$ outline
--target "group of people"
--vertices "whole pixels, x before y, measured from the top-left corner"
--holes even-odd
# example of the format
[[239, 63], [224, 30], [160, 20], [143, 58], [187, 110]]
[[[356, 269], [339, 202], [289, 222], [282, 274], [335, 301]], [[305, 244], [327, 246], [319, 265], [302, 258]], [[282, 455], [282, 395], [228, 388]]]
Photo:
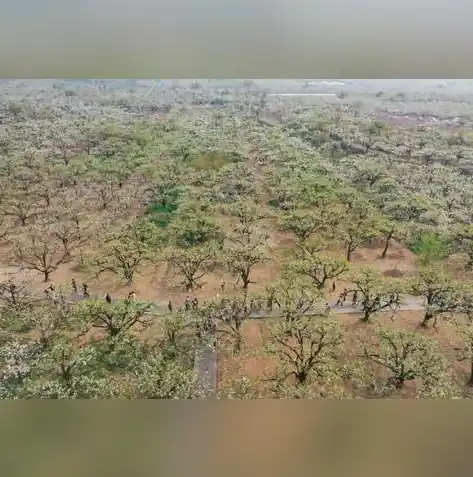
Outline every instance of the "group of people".
[[[136, 298], [136, 293], [133, 289], [128, 295], [126, 299], [125, 300], [126, 303], [128, 303], [135, 300]], [[105, 301], [110, 304], [112, 303], [112, 298], [110, 294], [108, 292], [105, 297]]]
[[[82, 287], [82, 293], [84, 298], [90, 298], [89, 289], [87, 284], [83, 282]], [[71, 280], [71, 284], [73, 292], [73, 293], [77, 295], [78, 293], [78, 287], [75, 279], [74, 278]]]
[[358, 292], [355, 290], [349, 290], [345, 288], [341, 294], [340, 294], [335, 306], [338, 307], [342, 307], [344, 306], [349, 294], [352, 294], [352, 301], [351, 305], [355, 307], [358, 303]]
[[[46, 297], [54, 301], [56, 300], [55, 294], [56, 290], [53, 284], [44, 290]], [[83, 282], [81, 289], [83, 298], [86, 299], [90, 298], [89, 288], [87, 284]], [[73, 278], [71, 281], [71, 287], [73, 292], [76, 296], [79, 295], [79, 288], [75, 279]], [[128, 295], [125, 301], [129, 302], [136, 300], [136, 293], [133, 289]], [[105, 297], [105, 301], [110, 304], [112, 303], [112, 298], [110, 294], [111, 293], [107, 293]]]

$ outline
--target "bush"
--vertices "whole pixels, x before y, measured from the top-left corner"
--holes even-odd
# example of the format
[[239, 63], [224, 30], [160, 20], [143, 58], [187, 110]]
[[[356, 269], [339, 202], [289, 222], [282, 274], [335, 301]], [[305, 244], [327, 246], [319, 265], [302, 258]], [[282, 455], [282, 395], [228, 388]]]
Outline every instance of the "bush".
[[440, 233], [427, 230], [417, 232], [413, 235], [408, 244], [410, 250], [417, 255], [418, 255], [423, 262], [429, 262], [438, 261], [448, 256], [450, 247], [448, 239], [442, 236]]
[[149, 216], [149, 220], [156, 225], [162, 228], [166, 228], [171, 220], [174, 214], [178, 208], [178, 204], [174, 203], [169, 203], [164, 206], [159, 203], [151, 203], [146, 209], [145, 214]]

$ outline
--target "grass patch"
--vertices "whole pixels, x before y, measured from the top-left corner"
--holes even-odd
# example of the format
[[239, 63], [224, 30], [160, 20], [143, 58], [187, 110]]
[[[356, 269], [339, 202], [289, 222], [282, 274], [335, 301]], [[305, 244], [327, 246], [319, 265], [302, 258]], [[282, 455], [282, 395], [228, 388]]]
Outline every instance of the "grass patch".
[[160, 203], [151, 203], [147, 208], [145, 212], [151, 222], [158, 226], [162, 228], [166, 228], [169, 224], [178, 208], [178, 203], [169, 203], [164, 206]]

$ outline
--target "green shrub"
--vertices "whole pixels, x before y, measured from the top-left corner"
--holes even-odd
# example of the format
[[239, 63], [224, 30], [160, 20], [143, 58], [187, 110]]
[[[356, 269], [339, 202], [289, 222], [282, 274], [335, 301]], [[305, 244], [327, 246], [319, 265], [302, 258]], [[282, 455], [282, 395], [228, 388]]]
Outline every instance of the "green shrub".
[[162, 228], [166, 228], [171, 220], [178, 207], [178, 203], [169, 203], [164, 206], [159, 203], [151, 203], [146, 209], [145, 214], [149, 216], [149, 220], [155, 224]]
[[440, 233], [427, 230], [423, 230], [413, 234], [408, 244], [410, 250], [420, 257], [421, 261], [428, 262], [439, 261], [448, 256], [450, 247], [448, 239], [442, 236]]

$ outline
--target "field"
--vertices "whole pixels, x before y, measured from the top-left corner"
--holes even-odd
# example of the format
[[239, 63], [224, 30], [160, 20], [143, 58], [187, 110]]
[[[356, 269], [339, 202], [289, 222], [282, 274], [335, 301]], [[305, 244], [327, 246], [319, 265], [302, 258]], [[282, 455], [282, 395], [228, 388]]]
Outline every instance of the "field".
[[[437, 89], [434, 84], [407, 91], [390, 87], [324, 87], [337, 97], [276, 96], [271, 81], [223, 83], [147, 81], [16, 81], [3, 82], [0, 88], [0, 397], [68, 399], [117, 398], [137, 399], [262, 398], [369, 399], [373, 398], [470, 399], [473, 386], [473, 212], [473, 98], [461, 88]], [[302, 80], [296, 93], [315, 92]], [[203, 372], [216, 373], [209, 382]]]

